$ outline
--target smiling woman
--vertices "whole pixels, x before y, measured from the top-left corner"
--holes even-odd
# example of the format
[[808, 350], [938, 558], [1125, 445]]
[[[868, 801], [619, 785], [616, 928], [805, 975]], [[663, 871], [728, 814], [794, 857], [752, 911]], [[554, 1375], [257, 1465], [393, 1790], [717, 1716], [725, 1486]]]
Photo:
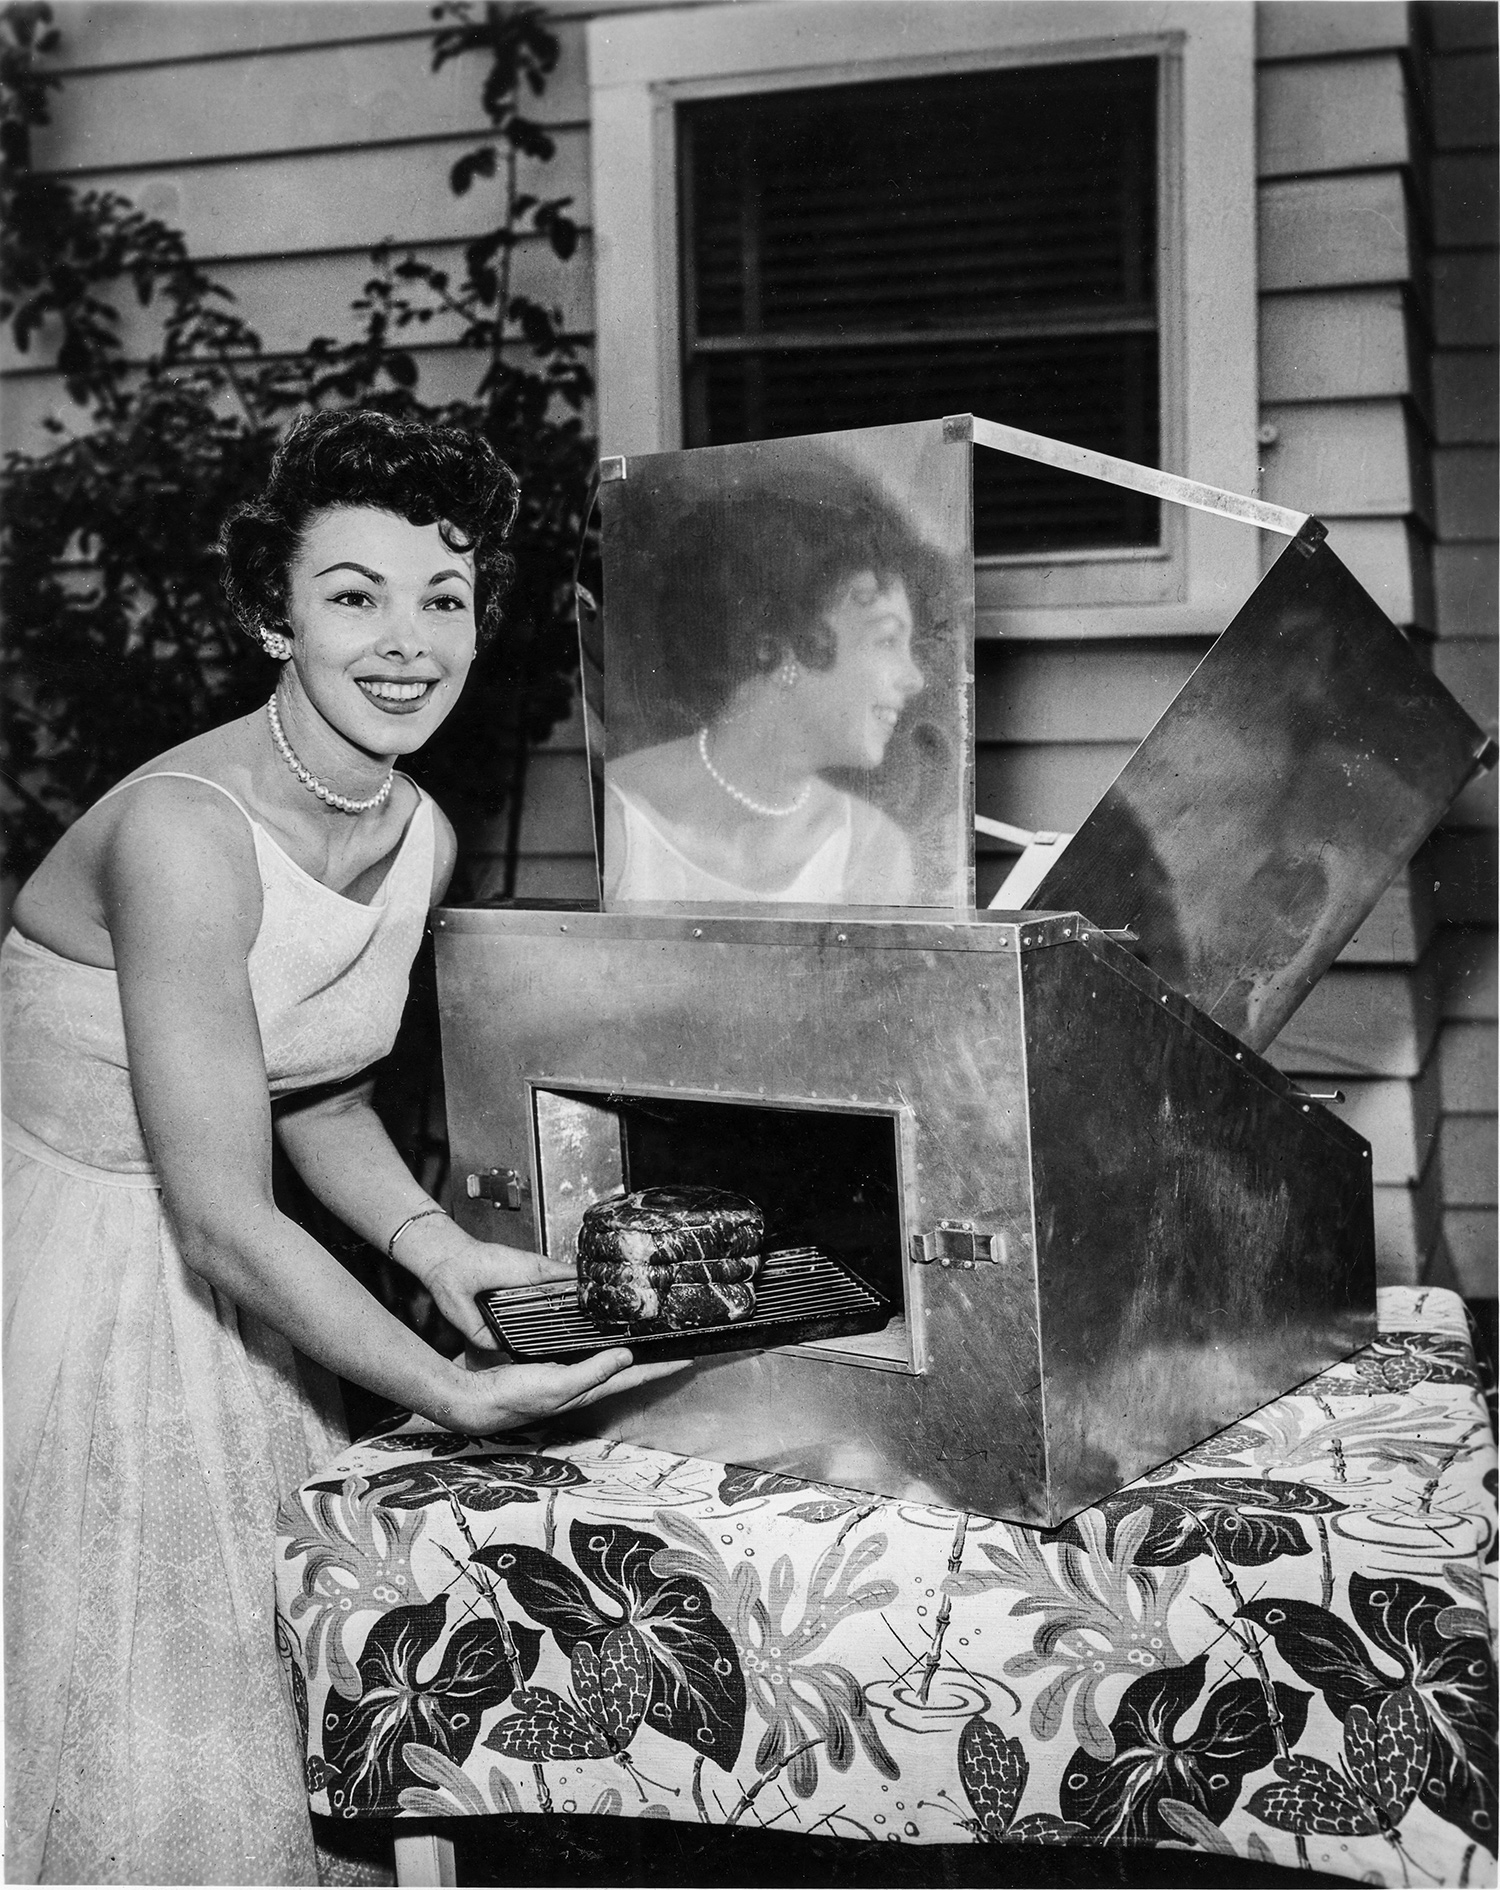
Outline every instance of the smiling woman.
[[[226, 587], [240, 618], [282, 668], [267, 709], [201, 735], [140, 768], [82, 816], [22, 889], [1, 955], [7, 1061], [5, 1183], [6, 1703], [10, 1881], [316, 1882], [297, 1726], [281, 1686], [270, 1606], [272, 1537], [278, 1505], [340, 1442], [336, 1373], [462, 1433], [489, 1434], [641, 1380], [625, 1351], [576, 1367], [498, 1365], [474, 1293], [552, 1276], [540, 1257], [471, 1240], [422, 1192], [381, 1130], [362, 1073], [391, 1048], [428, 907], [444, 893], [455, 854], [449, 823], [395, 765], [431, 737], [459, 696], [479, 638], [498, 628], [517, 487], [483, 442], [453, 431], [355, 411], [301, 421], [278, 452], [266, 492], [225, 526]], [[273, 1137], [318, 1197], [356, 1232], [407, 1267], [494, 1369], [469, 1369], [422, 1344], [274, 1203], [270, 1184]]]

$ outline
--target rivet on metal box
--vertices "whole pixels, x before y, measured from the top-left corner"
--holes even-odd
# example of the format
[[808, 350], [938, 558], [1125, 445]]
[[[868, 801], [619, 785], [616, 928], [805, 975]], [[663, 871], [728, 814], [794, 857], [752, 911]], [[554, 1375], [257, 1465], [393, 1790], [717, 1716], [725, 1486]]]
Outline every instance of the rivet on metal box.
[[[589, 1428], [659, 1447], [1036, 1524], [1053, 1525], [1359, 1347], [1374, 1333], [1375, 1265], [1369, 1145], [1262, 1059], [1273, 1039], [1476, 769], [1493, 764], [1494, 749], [1334, 554], [1317, 519], [965, 415], [908, 425], [604, 462], [604, 613], [584, 630], [585, 691], [604, 897], [599, 910], [448, 909], [438, 917], [438, 971], [453, 1165], [474, 1182], [458, 1211], [472, 1232], [569, 1257], [584, 1209], [625, 1189], [684, 1184], [733, 1189], [761, 1204], [771, 1252], [790, 1256], [769, 1322], [671, 1339], [695, 1368], [588, 1410]], [[974, 450], [1006, 453], [1220, 516], [1289, 542], [1095, 808], [1072, 836], [1025, 834], [973, 803]], [[890, 647], [867, 698], [831, 702], [829, 654], [778, 635], [788, 573], [821, 535], [853, 535], [862, 578], [837, 605]], [[748, 731], [812, 717], [841, 732], [800, 787], [742, 778]], [[520, 1353], [570, 1355], [609, 1338], [580, 1329], [564, 1288], [547, 1303], [496, 1305], [497, 1324]], [[998, 907], [974, 909], [975, 824], [1026, 845]], [[799, 1306], [797, 1261], [852, 1292]], [[717, 856], [693, 848], [694, 823], [731, 814], [731, 801], [755, 818], [722, 821]], [[799, 862], [788, 849], [815, 792], [819, 855]]]

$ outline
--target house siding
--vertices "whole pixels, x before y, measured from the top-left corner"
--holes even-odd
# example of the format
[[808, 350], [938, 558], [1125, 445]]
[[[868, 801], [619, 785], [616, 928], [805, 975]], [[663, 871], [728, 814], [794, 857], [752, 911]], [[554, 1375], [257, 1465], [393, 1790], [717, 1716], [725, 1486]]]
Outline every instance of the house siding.
[[[1258, 49], [1262, 417], [1275, 436], [1265, 453], [1264, 493], [1285, 503], [1313, 502], [1332, 525], [1332, 542], [1477, 720], [1495, 728], [1495, 180], [1493, 8], [1305, 3], [1260, 7]], [[1382, 1277], [1459, 1279], [1468, 1291], [1494, 1291], [1494, 955], [1495, 855], [1493, 783], [1472, 786], [1274, 1047], [1275, 1060], [1301, 1077], [1337, 1080], [1350, 1096], [1343, 1113], [1373, 1141]], [[1386, 915], [1398, 907], [1410, 916], [1392, 928]]]
[[[1411, 6], [1395, 0], [1306, 0], [1258, 7], [1257, 116], [1262, 493], [1327, 517], [1335, 548], [1476, 716], [1494, 727], [1496, 590], [1496, 179], [1494, 11], [1486, 5]], [[489, 221], [492, 186], [454, 198], [447, 166], [486, 130], [477, 103], [480, 57], [430, 73], [426, 0], [357, 8], [331, 1], [87, 5], [59, 5], [67, 79], [37, 159], [82, 183], [118, 189], [183, 229], [275, 351], [319, 333], [346, 335], [371, 244], [387, 239], [444, 260]], [[1382, 1276], [1460, 1278], [1470, 1290], [1494, 1291], [1496, 802], [1492, 780], [1470, 789], [1436, 838], [1391, 890], [1275, 1048], [1283, 1067], [1345, 1087], [1345, 1116], [1373, 1142]], [[1085, 815], [1205, 650], [1203, 637], [1027, 642], [985, 636], [977, 654], [978, 806], [1023, 824], [1070, 829]], [[593, 332], [585, 6], [558, 9], [562, 60], [535, 113], [554, 129], [560, 154], [540, 176], [549, 194], [572, 193], [584, 228], [581, 255], [563, 267], [540, 242], [522, 248], [519, 285], [564, 309], [568, 329], [587, 347]], [[581, 725], [575, 715], [534, 755], [521, 835], [522, 896], [587, 895], [593, 882]], [[66, 399], [44, 362], [5, 360], [7, 433], [24, 444], [47, 412], [69, 419]], [[425, 390], [446, 395], [472, 388], [475, 363], [435, 324], [418, 344]], [[1005, 862], [980, 844], [980, 896], [997, 884]], [[482, 886], [498, 886], [501, 859], [495, 842], [481, 843]], [[129, 312], [130, 345], [145, 346], [148, 319]]]
[[[1496, 239], [1500, 170], [1496, 118], [1496, 11], [1488, 5], [1437, 5], [1428, 12], [1431, 161], [1432, 448], [1434, 476], [1434, 669], [1477, 718], [1496, 729], [1497, 519], [1500, 515], [1500, 477], [1497, 473], [1497, 363], [1500, 359], [1500, 265]], [[1497, 902], [1495, 778], [1468, 789], [1430, 852], [1447, 974], [1438, 1049], [1443, 1236], [1454, 1268], [1467, 1292], [1494, 1293], [1496, 1248], [1496, 1058], [1495, 921]]]

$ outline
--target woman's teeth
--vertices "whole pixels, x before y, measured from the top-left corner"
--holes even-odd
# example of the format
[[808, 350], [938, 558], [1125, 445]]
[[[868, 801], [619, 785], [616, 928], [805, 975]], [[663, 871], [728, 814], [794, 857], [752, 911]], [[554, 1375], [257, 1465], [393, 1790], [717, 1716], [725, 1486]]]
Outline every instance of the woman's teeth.
[[381, 702], [400, 703], [416, 702], [424, 698], [434, 685], [426, 681], [387, 681], [359, 679], [359, 685], [366, 694]]

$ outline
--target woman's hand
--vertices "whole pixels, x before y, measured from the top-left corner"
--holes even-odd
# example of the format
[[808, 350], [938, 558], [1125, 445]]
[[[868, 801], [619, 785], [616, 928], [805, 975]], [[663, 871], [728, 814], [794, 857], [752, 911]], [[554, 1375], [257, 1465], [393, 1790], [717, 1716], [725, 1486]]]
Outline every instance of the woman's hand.
[[630, 1390], [685, 1369], [689, 1360], [636, 1366], [629, 1351], [617, 1346], [573, 1365], [526, 1363], [499, 1357], [499, 1346], [477, 1306], [474, 1295], [492, 1290], [572, 1281], [573, 1265], [542, 1255], [470, 1237], [445, 1215], [427, 1215], [402, 1234], [395, 1248], [402, 1264], [429, 1290], [443, 1315], [465, 1337], [468, 1363], [456, 1362], [441, 1397], [422, 1413], [461, 1434], [486, 1435], [532, 1424], [554, 1414], [577, 1410], [603, 1397]]
[[611, 1348], [575, 1365], [503, 1363], [469, 1371], [455, 1362], [451, 1384], [442, 1397], [422, 1413], [450, 1430], [467, 1435], [482, 1436], [532, 1425], [551, 1415], [575, 1411], [595, 1402], [685, 1370], [691, 1361], [674, 1361], [637, 1366], [625, 1348]]
[[477, 1305], [475, 1295], [493, 1290], [566, 1282], [575, 1278], [572, 1264], [501, 1244], [474, 1240], [445, 1215], [426, 1215], [412, 1223], [395, 1244], [395, 1258], [429, 1291], [442, 1314], [472, 1348], [493, 1354], [498, 1345]]

